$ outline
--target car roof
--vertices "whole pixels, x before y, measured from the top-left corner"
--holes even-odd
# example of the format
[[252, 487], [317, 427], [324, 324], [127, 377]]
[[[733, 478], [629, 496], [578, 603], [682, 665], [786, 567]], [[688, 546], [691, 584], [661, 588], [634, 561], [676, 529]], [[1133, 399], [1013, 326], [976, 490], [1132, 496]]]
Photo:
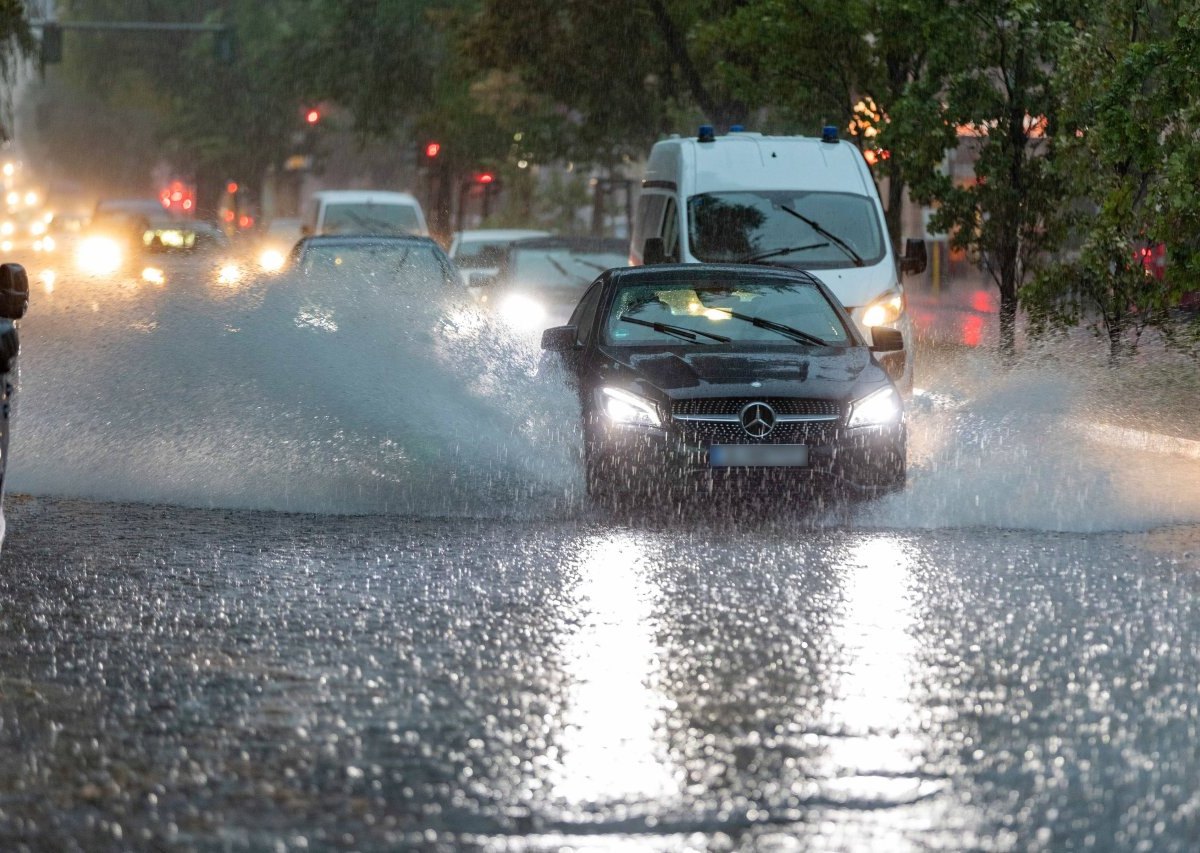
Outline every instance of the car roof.
[[512, 243], [511, 251], [526, 249], [543, 250], [564, 249], [572, 252], [585, 253], [611, 253], [628, 255], [628, 240], [621, 238], [576, 237], [565, 236], [553, 236], [518, 240]]
[[493, 240], [499, 241], [510, 240], [521, 240], [530, 238], [551, 236], [549, 231], [533, 229], [474, 229], [457, 232], [455, 238], [462, 241]]
[[440, 250], [440, 245], [431, 237], [420, 235], [380, 235], [366, 234], [362, 235], [344, 234], [336, 235], [312, 235], [304, 237], [299, 241], [299, 245], [359, 245], [389, 243], [409, 243], [434, 246]]
[[625, 286], [664, 281], [677, 282], [689, 280], [704, 281], [737, 279], [746, 280], [761, 280], [765, 278], [783, 279], [824, 286], [820, 279], [806, 271], [789, 267], [748, 264], [656, 264], [636, 267], [616, 268], [611, 272], [614, 285]]
[[329, 203], [334, 202], [348, 203], [359, 202], [391, 203], [417, 205], [417, 200], [412, 194], [403, 192], [376, 190], [322, 190], [314, 193], [313, 198]]

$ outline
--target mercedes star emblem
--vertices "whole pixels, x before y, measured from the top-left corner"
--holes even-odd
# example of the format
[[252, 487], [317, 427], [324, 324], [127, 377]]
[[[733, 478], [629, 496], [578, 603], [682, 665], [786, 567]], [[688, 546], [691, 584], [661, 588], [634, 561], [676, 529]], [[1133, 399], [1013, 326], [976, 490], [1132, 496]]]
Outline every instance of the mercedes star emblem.
[[760, 402], [752, 402], [743, 407], [740, 412], [740, 421], [744, 431], [749, 436], [755, 438], [764, 438], [773, 431], [776, 421], [776, 415], [774, 411], [768, 404]]

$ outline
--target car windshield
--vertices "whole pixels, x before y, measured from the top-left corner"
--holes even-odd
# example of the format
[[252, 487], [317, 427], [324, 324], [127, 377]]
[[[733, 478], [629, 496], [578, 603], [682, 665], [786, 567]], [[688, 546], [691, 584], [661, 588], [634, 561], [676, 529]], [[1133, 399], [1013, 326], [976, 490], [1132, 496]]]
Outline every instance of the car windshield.
[[[773, 191], [707, 193], [694, 196], [688, 202], [689, 239], [694, 256], [704, 262], [743, 262], [771, 252], [772, 261], [808, 268], [839, 268], [856, 266], [855, 254], [866, 264], [878, 263], [885, 256], [885, 244], [873, 200], [865, 196], [828, 192]], [[817, 223], [821, 230], [815, 229], [803, 219]]]
[[509, 269], [509, 278], [513, 284], [525, 290], [582, 289], [591, 283], [602, 272], [611, 268], [625, 266], [629, 260], [621, 253], [605, 251], [573, 251], [568, 248], [531, 248], [515, 248], [512, 254]]
[[322, 229], [324, 233], [337, 234], [410, 234], [420, 231], [420, 224], [415, 206], [403, 204], [359, 202], [326, 205]]
[[[817, 286], [805, 282], [779, 279], [698, 280], [691, 279], [624, 286], [617, 292], [605, 324], [605, 344], [622, 346], [638, 346], [679, 343], [678, 329], [708, 337], [697, 342], [707, 345], [717, 336], [727, 338], [733, 343], [782, 343], [794, 345], [797, 337], [811, 337], [833, 346], [847, 345], [851, 339], [840, 315]], [[765, 320], [772, 328], [755, 325], [753, 319]], [[675, 333], [653, 328], [654, 324], [675, 329]], [[802, 334], [791, 335], [781, 330], [780, 325]]]
[[416, 277], [428, 280], [446, 279], [446, 268], [434, 246], [397, 241], [393, 242], [329, 243], [310, 244], [304, 249], [300, 263], [300, 271], [304, 273], [371, 273], [402, 274], [406, 277]]

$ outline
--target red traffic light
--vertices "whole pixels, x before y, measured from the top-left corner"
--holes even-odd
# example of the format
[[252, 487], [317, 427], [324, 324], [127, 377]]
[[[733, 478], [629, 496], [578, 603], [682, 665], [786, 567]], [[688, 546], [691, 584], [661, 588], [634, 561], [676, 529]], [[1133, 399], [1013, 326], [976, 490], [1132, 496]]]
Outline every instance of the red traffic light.
[[495, 175], [489, 172], [477, 174], [475, 178], [476, 183], [483, 184], [492, 184], [495, 180]]
[[239, 190], [239, 183], [232, 181], [227, 184], [226, 189], [228, 193], [232, 195], [237, 193]]
[[427, 158], [435, 158], [439, 155], [441, 148], [440, 142], [429, 142], [425, 147], [425, 154]]
[[319, 110], [315, 108], [311, 108], [305, 112], [305, 121], [310, 125], [315, 125], [321, 120], [321, 114]]

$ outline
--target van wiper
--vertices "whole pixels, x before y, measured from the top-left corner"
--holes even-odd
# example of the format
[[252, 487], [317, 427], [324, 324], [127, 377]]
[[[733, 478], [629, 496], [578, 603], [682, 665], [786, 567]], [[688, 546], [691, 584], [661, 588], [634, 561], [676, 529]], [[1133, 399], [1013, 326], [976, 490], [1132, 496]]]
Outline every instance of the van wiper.
[[737, 259], [734, 263], [749, 263], [777, 256], [800, 252], [829, 246], [830, 242], [821, 242], [800, 246], [788, 247], [766, 250], [750, 254]]
[[694, 342], [698, 336], [703, 336], [717, 341], [721, 343], [729, 343], [731, 339], [722, 335], [656, 322], [647, 321], [621, 314], [617, 317], [621, 321], [647, 327], [659, 332]]
[[856, 267], [862, 267], [865, 263], [859, 254], [842, 239], [824, 228], [816, 221], [800, 213], [787, 205], [779, 204], [779, 208], [810, 226], [813, 230], [831, 241], [852, 259]]
[[723, 307], [707, 309], [721, 312], [735, 319], [750, 323], [754, 326], [776, 332], [799, 342], [822, 346], [830, 346], [829, 342], [811, 334], [787, 325], [768, 320], [764, 318], [739, 313]]

